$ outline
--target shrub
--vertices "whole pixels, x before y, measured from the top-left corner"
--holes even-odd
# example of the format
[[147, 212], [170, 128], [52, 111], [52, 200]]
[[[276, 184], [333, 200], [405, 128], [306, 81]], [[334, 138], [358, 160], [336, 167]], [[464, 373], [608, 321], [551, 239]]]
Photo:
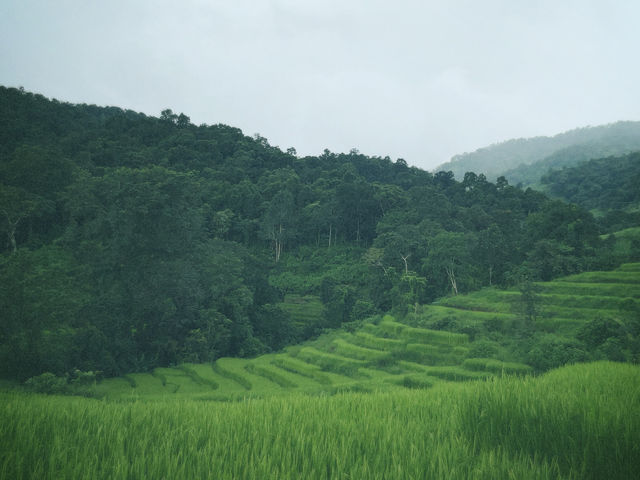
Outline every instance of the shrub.
[[486, 340], [478, 340], [470, 344], [470, 348], [468, 354], [471, 358], [488, 358], [493, 356], [497, 354], [499, 345], [495, 342], [490, 341]]
[[503, 332], [505, 327], [503, 319], [496, 317], [494, 317], [489, 319], [485, 320], [485, 325], [486, 329], [490, 332]]
[[75, 386], [84, 387], [88, 386], [93, 385], [98, 381], [102, 372], [87, 371], [83, 371], [75, 369], [70, 383]]
[[532, 366], [539, 371], [544, 371], [568, 364], [583, 362], [589, 360], [589, 356], [584, 348], [584, 344], [576, 340], [565, 338], [549, 334], [540, 337], [536, 337], [527, 355], [526, 363]]
[[46, 372], [40, 375], [32, 377], [25, 382], [26, 387], [38, 393], [51, 394], [59, 394], [67, 392], [67, 377], [59, 377], [50, 372]]
[[623, 362], [627, 361], [627, 356], [624, 351], [622, 343], [620, 339], [613, 337], [609, 337], [597, 350], [602, 353], [604, 357], [609, 360]]
[[416, 375], [405, 375], [397, 384], [410, 389], [422, 389], [429, 388], [433, 386], [433, 382], [423, 377]]

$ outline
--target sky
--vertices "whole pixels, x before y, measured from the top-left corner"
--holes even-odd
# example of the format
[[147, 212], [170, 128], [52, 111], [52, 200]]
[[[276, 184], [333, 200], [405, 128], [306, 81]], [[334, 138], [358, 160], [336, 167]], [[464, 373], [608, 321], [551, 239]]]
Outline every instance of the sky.
[[640, 3], [636, 0], [251, 0], [0, 0], [0, 86], [19, 87], [60, 101], [116, 106], [158, 116], [166, 107], [189, 116], [193, 124], [227, 124], [241, 129], [247, 135], [258, 134], [283, 150], [294, 146], [299, 156], [358, 150], [366, 155], [405, 159], [409, 164], [429, 170], [457, 155], [513, 138], [552, 135], [578, 127], [601, 125], [621, 120], [640, 120], [640, 29]]

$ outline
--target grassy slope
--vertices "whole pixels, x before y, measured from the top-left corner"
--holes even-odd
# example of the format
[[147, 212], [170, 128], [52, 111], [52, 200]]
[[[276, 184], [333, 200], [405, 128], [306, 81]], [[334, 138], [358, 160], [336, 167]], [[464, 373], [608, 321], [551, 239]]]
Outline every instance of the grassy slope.
[[[616, 243], [614, 249], [614, 256], [621, 258], [632, 258], [638, 254], [638, 252], [634, 250], [633, 244], [640, 241], [640, 227], [632, 227], [621, 231], [615, 232]], [[600, 236], [604, 239], [609, 235], [608, 234]]]
[[[203, 478], [333, 478], [562, 479], [636, 478], [640, 463], [640, 367], [607, 362], [573, 365], [539, 376], [503, 376], [530, 372], [530, 367], [501, 358], [487, 358], [473, 354], [478, 345], [467, 334], [424, 328], [426, 324], [454, 322], [460, 327], [508, 325], [519, 320], [513, 312], [518, 292], [488, 289], [465, 296], [449, 297], [399, 321], [389, 316], [372, 320], [354, 332], [336, 331], [308, 343], [253, 359], [219, 359], [214, 365], [188, 364], [106, 380], [94, 387], [103, 400], [0, 392], [0, 479]], [[640, 301], [640, 264], [627, 264], [613, 272], [591, 272], [540, 284], [544, 310], [563, 317], [548, 315], [543, 321], [545, 330], [568, 334], [602, 312], [614, 312], [623, 304]]]
[[[390, 316], [373, 319], [354, 332], [335, 331], [305, 344], [286, 348], [283, 352], [261, 356], [255, 359], [220, 359], [213, 365], [186, 365], [171, 369], [157, 369], [150, 374], [132, 374], [123, 379], [106, 380], [96, 386], [96, 394], [113, 399], [172, 397], [229, 400], [238, 398], [289, 395], [296, 392], [312, 394], [333, 393], [344, 391], [379, 391], [395, 389], [399, 386], [410, 388], [426, 388], [442, 382], [453, 382], [497, 376], [507, 373], [523, 374], [531, 370], [528, 366], [514, 361], [505, 350], [499, 350], [493, 355], [480, 354], [476, 344], [467, 334], [423, 328], [427, 325], [455, 322], [457, 329], [487, 327], [509, 329], [519, 321], [516, 311], [519, 293], [488, 288], [471, 294], [442, 299], [437, 305], [425, 306], [416, 314], [410, 314], [400, 322]], [[541, 309], [538, 325], [542, 330], [570, 337], [587, 321], [602, 315], [614, 315], [631, 303], [640, 304], [640, 264], [626, 264], [612, 272], [591, 272], [538, 284]], [[313, 299], [297, 300], [295, 310], [307, 304], [312, 305], [312, 316], [317, 314], [317, 301]]]
[[183, 396], [167, 396], [164, 400], [112, 402], [81, 398], [0, 393], [0, 478], [75, 479], [241, 478], [316, 479], [348, 478], [375, 479], [443, 478], [450, 479], [634, 479], [640, 467], [640, 366], [602, 362], [565, 367], [539, 377], [506, 377], [487, 382], [453, 383], [440, 382], [429, 390], [398, 390], [365, 394], [350, 393], [331, 396], [289, 395], [237, 402], [206, 402]]

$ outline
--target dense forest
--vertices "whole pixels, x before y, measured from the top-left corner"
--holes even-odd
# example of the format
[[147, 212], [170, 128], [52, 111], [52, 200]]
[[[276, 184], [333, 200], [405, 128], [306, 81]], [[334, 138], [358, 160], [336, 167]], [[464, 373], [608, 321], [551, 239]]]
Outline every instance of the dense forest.
[[553, 196], [561, 198], [569, 202], [578, 204], [590, 210], [606, 211], [611, 210], [631, 211], [640, 209], [640, 151], [620, 157], [613, 157], [594, 159], [576, 166], [551, 170], [539, 180]]
[[454, 156], [451, 161], [438, 167], [439, 171], [452, 170], [456, 179], [461, 179], [468, 170], [483, 173], [491, 180], [503, 175], [511, 184], [527, 186], [539, 184], [540, 177], [551, 168], [557, 169], [575, 165], [586, 160], [626, 154], [640, 149], [640, 122], [622, 121], [613, 124], [576, 129], [550, 137], [540, 137], [515, 139], [492, 145], [472, 152]]
[[[100, 371], [109, 376], [183, 361], [204, 362], [223, 356], [249, 356], [278, 349], [331, 328], [389, 310], [400, 316], [414, 305], [488, 286], [549, 279], [589, 269], [612, 267], [617, 261], [592, 215], [584, 208], [547, 197], [543, 193], [511, 186], [503, 176], [492, 184], [484, 175], [467, 172], [459, 182], [450, 171], [433, 174], [408, 165], [404, 160], [365, 156], [355, 150], [300, 158], [292, 147], [284, 151], [257, 135], [250, 137], [227, 125], [192, 125], [188, 116], [164, 110], [158, 118], [118, 108], [67, 104], [18, 89], [0, 87], [0, 279], [0, 376], [22, 380], [46, 371], [63, 374], [74, 369]], [[315, 295], [323, 302], [323, 318], [301, 328], [281, 306], [286, 294]]]

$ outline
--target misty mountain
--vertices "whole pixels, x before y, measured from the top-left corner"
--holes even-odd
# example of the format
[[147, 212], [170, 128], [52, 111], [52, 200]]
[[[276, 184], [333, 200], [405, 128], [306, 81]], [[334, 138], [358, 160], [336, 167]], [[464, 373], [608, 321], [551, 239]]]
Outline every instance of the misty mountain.
[[514, 139], [479, 149], [474, 152], [456, 155], [450, 161], [438, 167], [436, 171], [452, 171], [457, 179], [462, 179], [467, 171], [484, 174], [491, 180], [503, 175], [512, 184], [534, 185], [549, 169], [575, 165], [583, 161], [615, 155], [622, 155], [640, 149], [640, 122], [622, 121], [615, 123], [601, 126], [576, 129], [550, 137], [541, 137]]

